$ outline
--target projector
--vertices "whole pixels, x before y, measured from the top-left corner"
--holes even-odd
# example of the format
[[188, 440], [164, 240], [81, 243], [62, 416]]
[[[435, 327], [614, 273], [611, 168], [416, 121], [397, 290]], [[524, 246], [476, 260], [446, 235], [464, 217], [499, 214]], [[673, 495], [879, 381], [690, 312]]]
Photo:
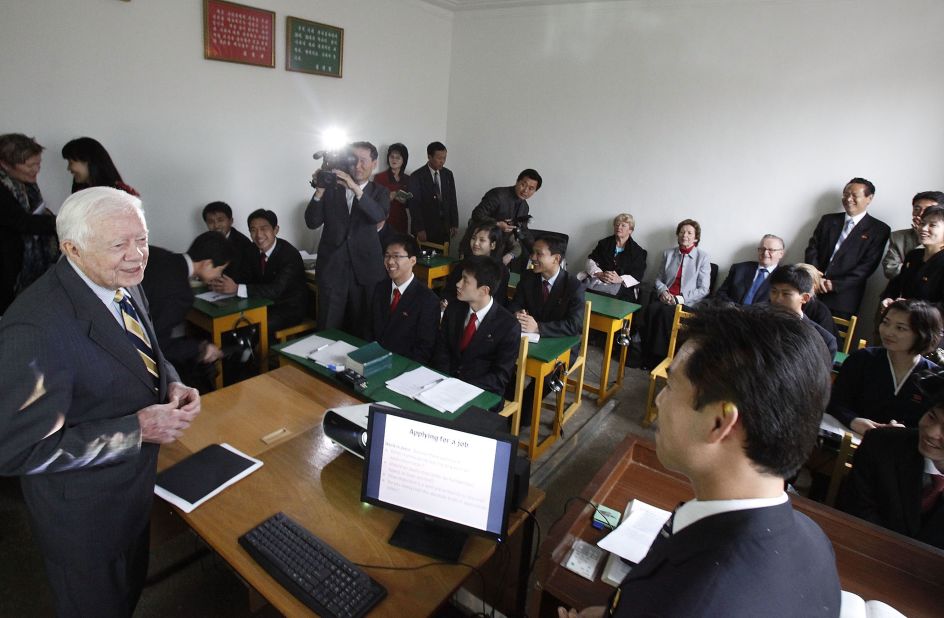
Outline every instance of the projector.
[[362, 404], [327, 410], [323, 419], [323, 431], [325, 436], [349, 452], [362, 459], [366, 451], [369, 404]]

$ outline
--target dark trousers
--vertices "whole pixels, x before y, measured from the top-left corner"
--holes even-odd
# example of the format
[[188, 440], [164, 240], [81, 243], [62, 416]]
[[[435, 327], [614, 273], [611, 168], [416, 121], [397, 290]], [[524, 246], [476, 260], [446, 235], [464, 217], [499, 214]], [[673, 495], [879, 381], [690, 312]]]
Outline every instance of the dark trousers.
[[[644, 324], [640, 332], [641, 340], [641, 364], [645, 367], [652, 368], [668, 356], [668, 347], [671, 336], [672, 324], [674, 317], [675, 305], [668, 305], [657, 299], [646, 305], [644, 316]], [[691, 307], [683, 306], [684, 311], [691, 311]]]
[[318, 330], [333, 329], [340, 329], [353, 335], [363, 338], [367, 337], [367, 327], [371, 314], [371, 297], [375, 284], [367, 285], [358, 285], [351, 276], [341, 282], [328, 286], [319, 285], [318, 298]]
[[73, 564], [66, 566], [46, 560], [45, 564], [49, 580], [54, 593], [57, 617], [124, 617], [132, 615], [139, 599], [145, 583], [148, 567], [150, 531], [147, 525], [144, 530], [127, 550], [106, 564]]

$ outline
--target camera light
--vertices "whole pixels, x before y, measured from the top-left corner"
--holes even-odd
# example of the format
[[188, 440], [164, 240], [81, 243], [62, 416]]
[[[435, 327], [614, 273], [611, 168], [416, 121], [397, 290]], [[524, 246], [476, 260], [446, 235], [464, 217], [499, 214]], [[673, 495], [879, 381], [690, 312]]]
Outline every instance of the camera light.
[[347, 134], [344, 130], [337, 127], [332, 127], [325, 129], [322, 133], [322, 140], [324, 144], [324, 148], [329, 151], [336, 151], [346, 146], [349, 141]]

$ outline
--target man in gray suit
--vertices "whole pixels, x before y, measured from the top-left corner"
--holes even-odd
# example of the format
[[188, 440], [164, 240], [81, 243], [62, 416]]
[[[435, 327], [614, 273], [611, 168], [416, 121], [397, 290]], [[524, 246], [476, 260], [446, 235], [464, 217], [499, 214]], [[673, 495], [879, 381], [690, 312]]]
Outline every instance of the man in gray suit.
[[56, 221], [63, 259], [20, 295], [0, 322], [0, 376], [4, 393], [0, 401], [0, 474], [19, 476], [60, 616], [131, 616], [147, 574], [149, 525], [159, 444], [175, 441], [200, 411], [200, 394], [177, 381], [179, 376], [160, 351], [141, 284], [148, 257], [148, 234], [139, 199], [117, 189], [97, 187], [78, 192], [67, 198]]
[[383, 253], [377, 225], [385, 221], [389, 213], [389, 193], [385, 188], [370, 181], [378, 156], [377, 148], [369, 142], [356, 142], [350, 145], [357, 162], [353, 170], [353, 176], [341, 170], [333, 170], [337, 178], [336, 184], [317, 188], [305, 212], [305, 220], [308, 227], [314, 229], [324, 226], [319, 244], [316, 277], [318, 288], [318, 302], [317, 315], [319, 329], [340, 328], [359, 336], [366, 336], [366, 328], [371, 314], [370, 305], [372, 292], [378, 282], [387, 278], [382, 257]]
[[912, 221], [911, 227], [891, 232], [888, 247], [882, 262], [883, 271], [887, 279], [891, 280], [900, 273], [906, 255], [912, 250], [919, 247], [918, 231], [921, 225], [921, 216], [928, 207], [944, 204], [944, 193], [937, 191], [925, 191], [917, 193], [913, 198], [911, 211]]

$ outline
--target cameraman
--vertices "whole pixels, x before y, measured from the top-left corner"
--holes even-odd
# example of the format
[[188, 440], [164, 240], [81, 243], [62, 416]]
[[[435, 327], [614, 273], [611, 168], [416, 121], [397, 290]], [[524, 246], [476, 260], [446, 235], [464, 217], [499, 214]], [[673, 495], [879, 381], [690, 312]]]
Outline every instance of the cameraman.
[[506, 266], [515, 258], [521, 255], [522, 251], [520, 240], [524, 239], [530, 245], [528, 228], [529, 210], [528, 199], [541, 188], [542, 178], [538, 172], [530, 168], [524, 170], [519, 174], [515, 186], [497, 187], [489, 190], [472, 212], [465, 237], [460, 245], [464, 249], [468, 247], [471, 230], [488, 220], [495, 220], [502, 233], [503, 238], [502, 261]]
[[316, 279], [318, 290], [317, 316], [319, 329], [339, 328], [357, 336], [363, 336], [370, 313], [370, 299], [375, 285], [386, 277], [377, 225], [386, 220], [389, 210], [389, 195], [386, 189], [370, 181], [378, 156], [377, 148], [369, 142], [353, 142], [345, 152], [325, 155], [325, 165], [312, 176], [316, 190], [304, 213], [307, 227], [314, 229], [324, 226], [318, 248]]

